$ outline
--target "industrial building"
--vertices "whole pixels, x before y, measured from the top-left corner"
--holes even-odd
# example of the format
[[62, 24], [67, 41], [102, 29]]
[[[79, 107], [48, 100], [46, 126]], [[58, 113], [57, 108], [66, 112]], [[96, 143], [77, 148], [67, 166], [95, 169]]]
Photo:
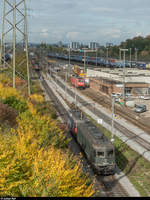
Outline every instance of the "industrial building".
[[106, 69], [99, 69], [92, 70], [88, 69], [87, 71], [87, 75], [90, 79], [90, 87], [96, 90], [106, 94], [110, 96], [113, 94], [111, 93], [118, 93], [123, 94], [123, 89], [125, 84], [125, 94], [136, 96], [143, 95], [150, 95], [150, 71], [148, 70], [138, 70], [130, 69], [126, 70], [126, 74], [124, 77], [123, 69], [118, 69], [112, 70]]

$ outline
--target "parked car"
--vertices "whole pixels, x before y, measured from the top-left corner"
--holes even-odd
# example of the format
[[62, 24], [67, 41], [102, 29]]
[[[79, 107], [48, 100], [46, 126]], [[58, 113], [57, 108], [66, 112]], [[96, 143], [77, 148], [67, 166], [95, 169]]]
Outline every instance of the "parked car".
[[146, 96], [145, 95], [144, 100], [150, 100], [150, 96]]
[[131, 97], [131, 94], [129, 93], [124, 94], [127, 96], [125, 97]]
[[139, 105], [135, 105], [136, 109], [135, 107], [135, 112], [140, 113], [147, 111], [146, 110], [146, 105], [141, 105], [143, 104]]
[[118, 96], [116, 97], [122, 97], [122, 94], [120, 93], [115, 94]]
[[150, 96], [140, 96], [140, 98], [146, 100], [150, 100]]
[[122, 96], [122, 94], [120, 93], [112, 93], [112, 97], [114, 97], [118, 98]]
[[117, 94], [116, 93], [112, 93], [112, 97], [117, 97]]

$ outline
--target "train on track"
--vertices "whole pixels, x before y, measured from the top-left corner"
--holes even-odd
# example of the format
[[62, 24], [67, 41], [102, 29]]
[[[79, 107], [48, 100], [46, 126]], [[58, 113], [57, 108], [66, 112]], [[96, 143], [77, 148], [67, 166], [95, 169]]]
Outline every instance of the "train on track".
[[72, 108], [70, 111], [70, 115], [68, 115], [67, 126], [69, 130], [76, 139], [77, 141], [80, 145], [91, 165], [96, 173], [99, 174], [106, 175], [115, 174], [116, 163], [115, 160], [115, 153], [114, 146], [107, 138], [104, 134], [99, 131], [99, 130], [79, 109]]
[[83, 89], [91, 87], [90, 86], [89, 79], [88, 78], [84, 78], [74, 75], [72, 75], [71, 80], [72, 85], [77, 88], [79, 89]]
[[39, 62], [36, 61], [36, 59], [32, 59], [31, 61], [32, 67], [35, 71], [39, 72], [41, 69]]
[[[109, 58], [109, 59], [98, 57], [94, 57], [86, 56], [85, 60], [88, 64], [107, 67], [114, 68], [120, 68], [124, 67], [124, 61], [122, 60], [115, 59]], [[125, 67], [131, 68], [130, 67], [134, 68], [145, 69], [150, 69], [150, 63], [142, 62], [138, 62], [132, 61], [131, 63], [128, 61], [125, 62]], [[46, 57], [53, 58], [67, 60], [69, 60], [69, 55], [63, 54], [54, 53], [50, 53], [46, 55], [48, 56]], [[70, 55], [70, 60], [75, 62], [79, 62], [83, 63], [84, 61], [84, 56], [76, 55]]]
[[85, 89], [85, 80], [83, 78], [75, 77], [77, 76], [72, 76], [71, 78], [71, 82], [73, 86], [79, 89]]

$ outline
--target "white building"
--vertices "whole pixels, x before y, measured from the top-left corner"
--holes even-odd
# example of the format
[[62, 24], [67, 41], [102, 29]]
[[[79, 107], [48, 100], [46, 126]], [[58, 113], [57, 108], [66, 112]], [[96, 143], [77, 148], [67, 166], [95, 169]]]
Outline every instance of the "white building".
[[70, 48], [73, 49], [80, 49], [80, 43], [78, 42], [71, 42], [70, 44]]
[[99, 47], [99, 43], [94, 42], [90, 42], [89, 44], [89, 48], [92, 49], [97, 49]]

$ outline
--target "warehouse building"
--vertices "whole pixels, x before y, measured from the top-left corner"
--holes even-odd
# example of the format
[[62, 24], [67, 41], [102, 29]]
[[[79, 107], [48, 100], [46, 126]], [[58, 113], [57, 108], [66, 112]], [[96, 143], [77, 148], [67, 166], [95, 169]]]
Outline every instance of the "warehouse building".
[[[87, 71], [88, 76], [90, 79], [90, 87], [98, 91], [108, 95], [110, 96], [113, 94], [111, 93], [116, 93], [123, 94], [124, 82], [123, 74], [121, 73], [118, 74], [113, 72], [108, 73], [100, 71], [90, 70]], [[135, 96], [144, 95], [150, 95], [150, 75], [147, 75], [143, 74], [139, 75], [139, 74], [134, 76], [130, 74], [125, 77], [125, 93], [128, 94]]]

